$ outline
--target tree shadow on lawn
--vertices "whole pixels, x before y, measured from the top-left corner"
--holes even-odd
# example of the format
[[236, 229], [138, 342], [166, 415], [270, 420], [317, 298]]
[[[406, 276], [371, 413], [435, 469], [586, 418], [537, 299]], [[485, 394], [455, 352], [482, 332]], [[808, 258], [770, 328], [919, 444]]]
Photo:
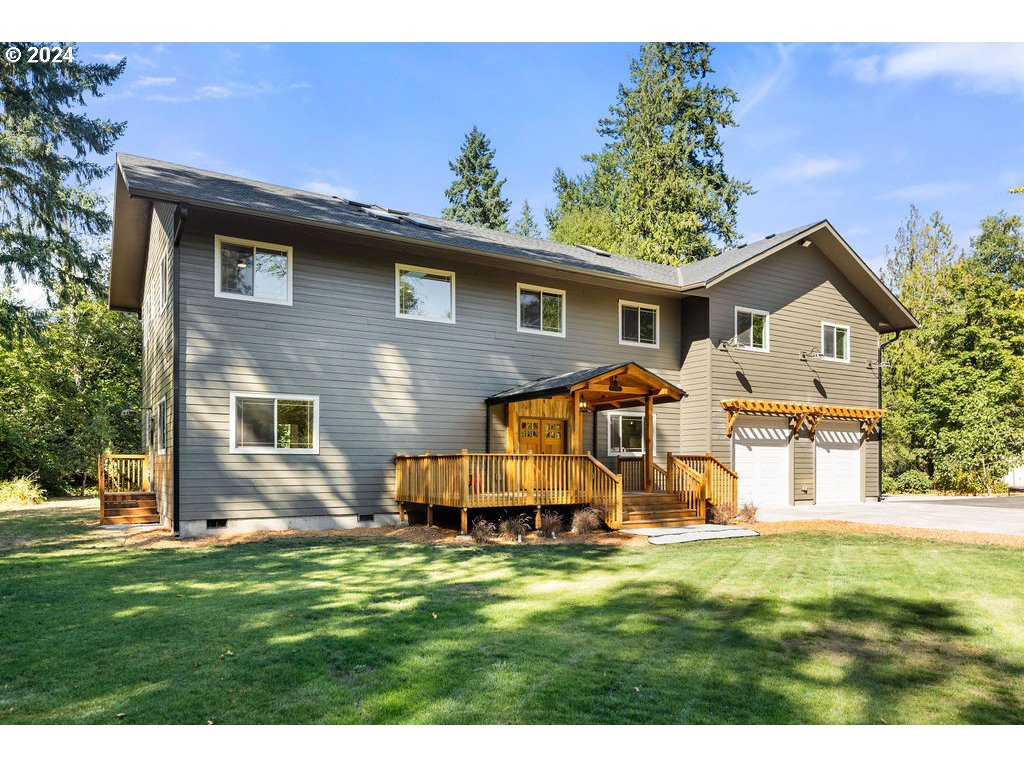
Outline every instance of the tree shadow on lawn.
[[[747, 592], [711, 590], [719, 575], [706, 562], [679, 554], [600, 547], [453, 548], [417, 545], [374, 537], [326, 540], [281, 540], [198, 550], [80, 552], [66, 557], [50, 552], [0, 570], [0, 698], [0, 722], [116, 722], [120, 722], [457, 723], [565, 722], [570, 723], [1021, 722], [1021, 665], [987, 648], [957, 610], [939, 601], [898, 598], [861, 591], [783, 602], [751, 585]], [[673, 558], [673, 578], [644, 575], [651, 562]]]

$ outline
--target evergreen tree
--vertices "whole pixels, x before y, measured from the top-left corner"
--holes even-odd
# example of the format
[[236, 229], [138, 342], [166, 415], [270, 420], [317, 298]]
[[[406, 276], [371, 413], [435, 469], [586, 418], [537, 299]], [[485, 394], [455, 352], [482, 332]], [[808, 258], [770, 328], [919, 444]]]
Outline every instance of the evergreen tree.
[[519, 220], [513, 225], [512, 232], [526, 237], [537, 238], [541, 238], [541, 232], [539, 227], [533, 216], [532, 210], [529, 205], [528, 201], [524, 201]]
[[1020, 216], [1001, 212], [995, 216], [986, 217], [981, 223], [981, 233], [970, 242], [975, 254], [984, 264], [988, 271], [1001, 275], [1015, 288], [1024, 288], [1024, 225]]
[[[549, 215], [551, 238], [564, 241], [566, 233], [559, 219], [568, 216], [594, 223], [593, 212], [580, 217], [581, 209], [604, 208], [618, 234], [618, 251], [647, 260], [675, 265], [707, 257], [717, 252], [716, 241], [728, 244], [736, 240], [736, 208], [741, 195], [754, 193], [751, 185], [728, 176], [724, 167], [720, 130], [736, 125], [730, 109], [738, 98], [733, 90], [708, 84], [712, 46], [705, 43], [646, 43], [637, 59], [632, 59], [630, 85], [620, 85], [617, 104], [610, 108], [611, 115], [599, 122], [598, 133], [607, 139], [603, 152], [583, 157], [593, 166], [588, 176], [560, 189], [555, 173], [559, 204]], [[588, 201], [574, 197], [582, 191]]]
[[[110, 170], [95, 159], [110, 152], [126, 124], [86, 117], [79, 108], [86, 105], [86, 95], [97, 97], [123, 73], [125, 60], [115, 65], [78, 63], [76, 48], [73, 61], [28, 63], [27, 43], [1, 43], [0, 49], [18, 48], [23, 54], [18, 62], [0, 62], [0, 270], [8, 282], [16, 275], [40, 283], [51, 302], [63, 300], [71, 288], [101, 289], [102, 251], [83, 242], [108, 233], [111, 222], [102, 199], [90, 186]], [[5, 305], [0, 313], [9, 324], [17, 309], [10, 300], [0, 299]]]
[[462, 144], [459, 157], [453, 162], [449, 162], [449, 167], [455, 174], [455, 179], [445, 192], [451, 207], [443, 209], [443, 218], [469, 224], [505, 231], [508, 227], [507, 215], [511, 202], [501, 197], [501, 189], [506, 180], [498, 178], [498, 172], [493, 163], [495, 151], [491, 149], [489, 139], [474, 125]]

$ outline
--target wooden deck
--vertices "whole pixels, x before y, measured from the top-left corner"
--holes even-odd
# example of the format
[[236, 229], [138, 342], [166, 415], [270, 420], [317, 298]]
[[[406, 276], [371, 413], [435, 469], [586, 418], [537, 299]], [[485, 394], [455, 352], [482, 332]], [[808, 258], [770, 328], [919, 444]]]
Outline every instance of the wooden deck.
[[100, 524], [151, 524], [160, 522], [156, 494], [150, 490], [148, 455], [105, 454], [98, 457], [98, 493], [100, 504]]
[[404, 518], [406, 504], [426, 505], [428, 524], [432, 524], [434, 506], [461, 510], [461, 530], [468, 531], [468, 510], [530, 507], [538, 516], [542, 507], [589, 505], [601, 510], [605, 523], [612, 529], [694, 524], [705, 522], [707, 503], [719, 504], [735, 498], [735, 473], [711, 457], [668, 455], [665, 468], [654, 464], [653, 490], [645, 493], [644, 468], [640, 457], [621, 457], [614, 473], [589, 454], [494, 454], [463, 452], [455, 454], [396, 455], [395, 499]]

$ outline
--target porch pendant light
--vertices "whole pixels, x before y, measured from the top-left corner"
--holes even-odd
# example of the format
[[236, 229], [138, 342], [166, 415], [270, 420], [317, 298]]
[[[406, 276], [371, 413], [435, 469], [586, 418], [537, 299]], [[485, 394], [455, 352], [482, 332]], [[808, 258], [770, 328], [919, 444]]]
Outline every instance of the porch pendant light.
[[613, 376], [611, 382], [609, 386], [609, 391], [615, 392], [619, 392], [624, 391], [622, 387], [618, 382], [617, 376]]

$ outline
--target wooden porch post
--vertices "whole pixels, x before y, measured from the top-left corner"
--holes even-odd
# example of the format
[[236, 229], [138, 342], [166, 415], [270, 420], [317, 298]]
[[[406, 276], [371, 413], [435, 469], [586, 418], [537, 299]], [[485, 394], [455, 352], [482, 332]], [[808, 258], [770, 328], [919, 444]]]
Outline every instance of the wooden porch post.
[[583, 447], [582, 430], [583, 420], [580, 408], [582, 398], [580, 390], [573, 393], [572, 406], [572, 435], [570, 449], [570, 453], [579, 455], [583, 453]]
[[653, 491], [653, 413], [653, 396], [648, 394], [645, 398], [644, 425], [644, 484], [646, 493], [652, 493]]

